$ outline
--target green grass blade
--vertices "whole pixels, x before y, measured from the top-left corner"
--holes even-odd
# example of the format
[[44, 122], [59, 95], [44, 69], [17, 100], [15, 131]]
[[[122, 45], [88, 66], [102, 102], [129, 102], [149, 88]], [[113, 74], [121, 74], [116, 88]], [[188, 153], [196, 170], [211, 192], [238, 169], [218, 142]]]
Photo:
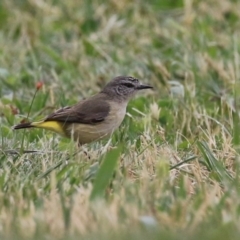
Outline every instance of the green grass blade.
[[239, 146], [240, 142], [240, 122], [239, 115], [237, 114], [233, 114], [233, 143], [235, 146]]
[[198, 144], [199, 149], [203, 155], [204, 159], [205, 160], [210, 171], [211, 171], [218, 181], [222, 182], [222, 181], [227, 179], [232, 181], [233, 178], [232, 177], [228, 172], [224, 166], [222, 162], [221, 162], [217, 159], [216, 158], [210, 149], [205, 141], [199, 141]]
[[192, 156], [188, 158], [170, 167], [170, 171], [171, 170], [175, 169], [179, 167], [185, 163], [186, 163], [190, 162], [196, 159], [198, 157], [196, 156]]
[[93, 187], [90, 197], [90, 200], [94, 200], [103, 196], [108, 185], [112, 177], [117, 164], [118, 160], [120, 156], [121, 151], [121, 147], [119, 145], [117, 148], [113, 149], [106, 154], [105, 158], [104, 158], [100, 167], [97, 174]]

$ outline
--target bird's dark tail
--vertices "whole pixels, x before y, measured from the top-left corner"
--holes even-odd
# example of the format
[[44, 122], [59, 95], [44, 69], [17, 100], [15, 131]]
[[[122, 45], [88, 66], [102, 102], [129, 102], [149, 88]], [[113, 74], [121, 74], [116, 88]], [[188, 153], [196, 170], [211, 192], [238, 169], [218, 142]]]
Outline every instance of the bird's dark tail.
[[26, 122], [28, 123], [21, 123], [17, 125], [13, 126], [13, 128], [14, 130], [26, 128], [29, 128], [33, 127], [30, 122]]

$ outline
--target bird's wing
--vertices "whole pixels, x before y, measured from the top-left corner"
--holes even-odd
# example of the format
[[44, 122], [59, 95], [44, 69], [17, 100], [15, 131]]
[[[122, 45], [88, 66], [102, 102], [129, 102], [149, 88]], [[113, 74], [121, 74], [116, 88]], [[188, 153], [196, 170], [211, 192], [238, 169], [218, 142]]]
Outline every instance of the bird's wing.
[[110, 110], [110, 106], [108, 102], [96, 96], [86, 100], [82, 101], [75, 105], [76, 106], [62, 108], [51, 114], [44, 120], [47, 121], [57, 121], [67, 123], [77, 123], [92, 124], [100, 122], [104, 120], [108, 115]]

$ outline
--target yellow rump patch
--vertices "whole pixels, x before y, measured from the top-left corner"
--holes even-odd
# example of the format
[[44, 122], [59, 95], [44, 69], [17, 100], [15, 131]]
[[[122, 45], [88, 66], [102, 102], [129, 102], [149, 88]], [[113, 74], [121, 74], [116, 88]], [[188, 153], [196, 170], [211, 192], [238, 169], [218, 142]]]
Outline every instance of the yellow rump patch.
[[64, 136], [66, 136], [66, 134], [64, 130], [64, 125], [62, 123], [55, 121], [43, 121], [39, 122], [33, 122], [31, 125], [37, 128], [42, 128], [48, 130], [50, 130]]

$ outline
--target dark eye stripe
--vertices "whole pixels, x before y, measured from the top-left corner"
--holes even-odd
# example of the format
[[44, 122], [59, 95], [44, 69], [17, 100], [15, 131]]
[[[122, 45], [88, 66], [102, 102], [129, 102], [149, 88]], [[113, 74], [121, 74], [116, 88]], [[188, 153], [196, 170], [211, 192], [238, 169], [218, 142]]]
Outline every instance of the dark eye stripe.
[[123, 85], [129, 88], [133, 88], [134, 86], [134, 84], [130, 83], [123, 83]]

